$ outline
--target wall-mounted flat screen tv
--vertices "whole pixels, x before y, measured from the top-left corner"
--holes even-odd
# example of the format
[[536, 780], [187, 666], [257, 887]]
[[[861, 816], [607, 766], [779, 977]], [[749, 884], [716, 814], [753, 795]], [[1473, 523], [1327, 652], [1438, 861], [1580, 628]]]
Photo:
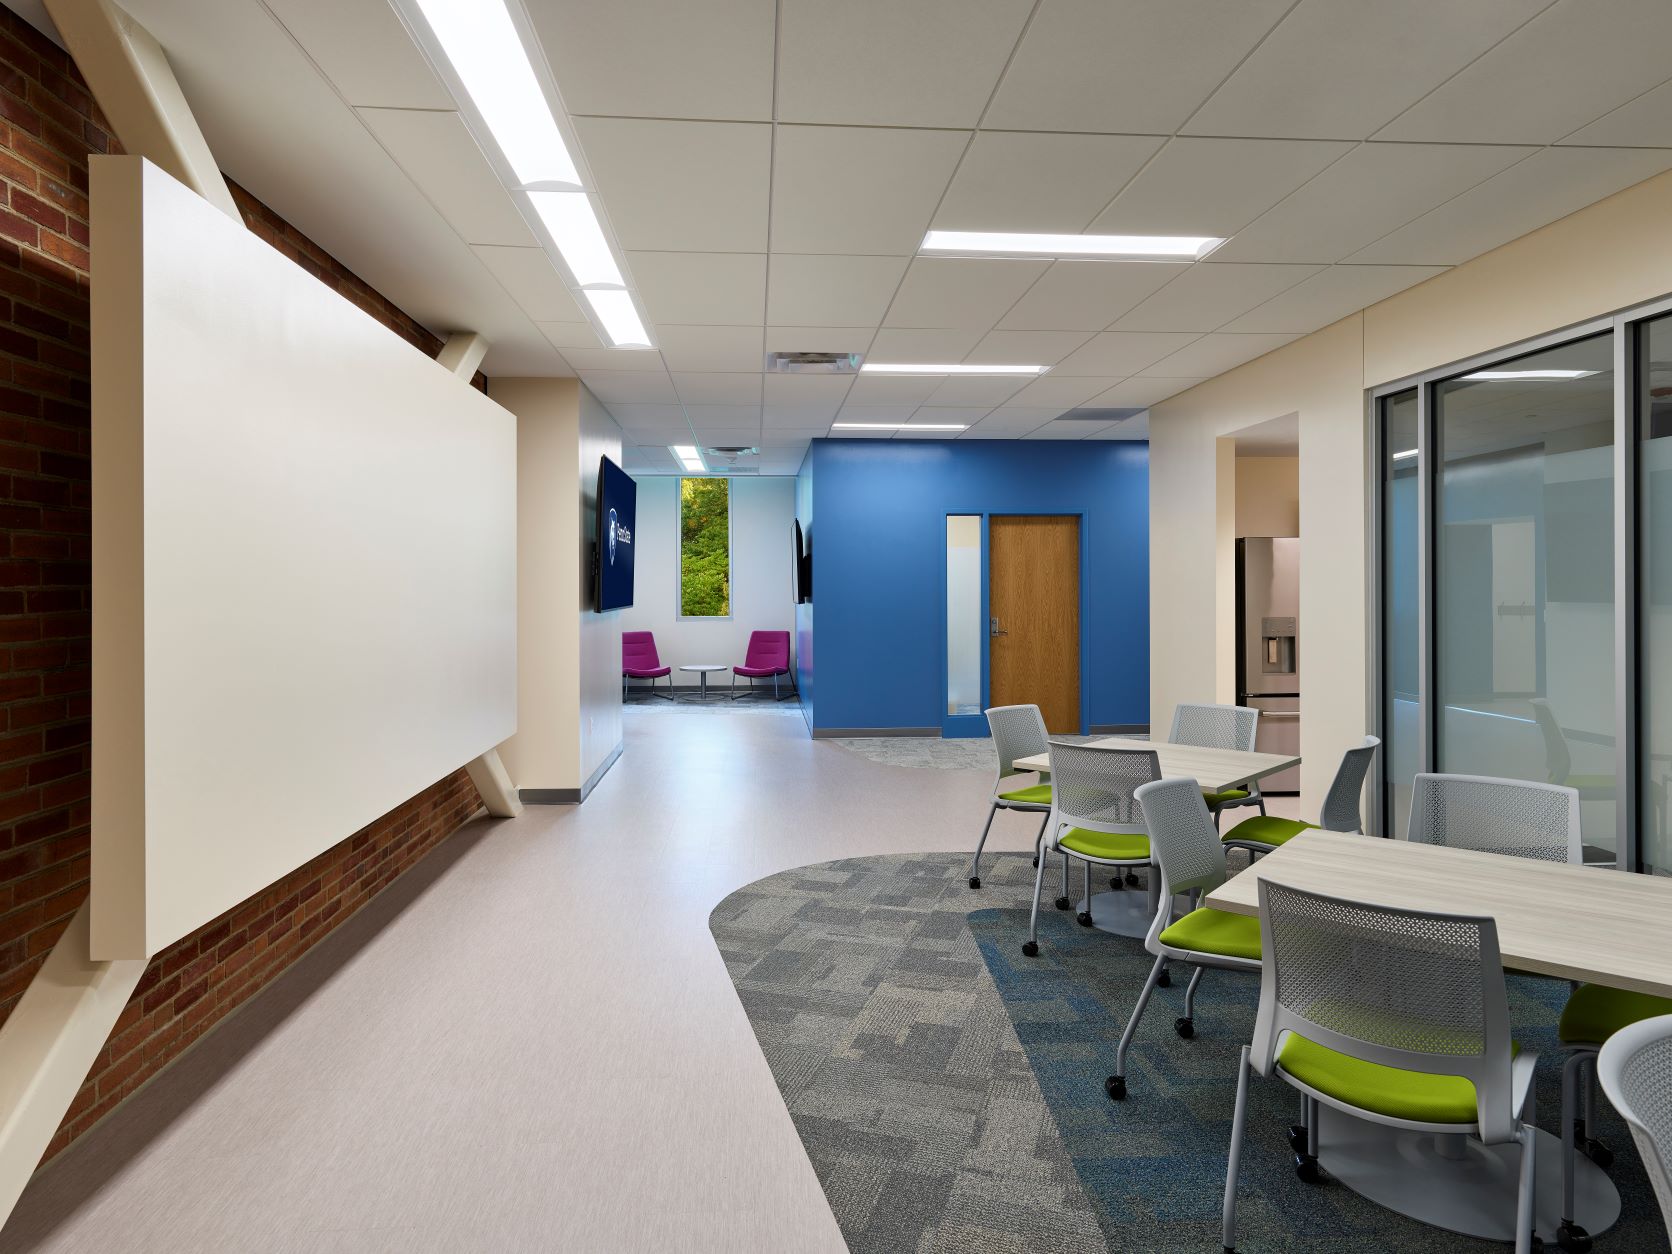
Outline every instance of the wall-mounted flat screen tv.
[[805, 585], [803, 532], [798, 518], [793, 521], [791, 582], [792, 590], [792, 599], [796, 604], [806, 600]]
[[634, 591], [634, 550], [636, 519], [636, 482], [607, 456], [601, 458], [597, 499], [596, 551], [594, 556], [595, 580], [595, 610], [604, 612], [632, 606]]

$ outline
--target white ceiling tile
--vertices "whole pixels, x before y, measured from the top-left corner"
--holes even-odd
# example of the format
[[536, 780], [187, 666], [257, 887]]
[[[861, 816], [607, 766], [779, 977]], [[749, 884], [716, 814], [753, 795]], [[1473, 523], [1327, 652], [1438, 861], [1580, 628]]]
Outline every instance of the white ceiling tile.
[[1042, 426], [1021, 438], [1033, 440], [1085, 440], [1093, 428], [1091, 424], [1077, 421], [1063, 422], [1053, 421]]
[[1204, 336], [1141, 372], [1144, 376], [1161, 378], [1212, 377], [1261, 356], [1298, 338], [1295, 334], [1247, 334], [1217, 333]]
[[879, 322], [907, 264], [904, 258], [872, 256], [828, 256], [775, 254], [772, 258], [767, 320], [774, 325], [837, 326]]
[[765, 415], [793, 414], [803, 423], [822, 412], [826, 417], [833, 415], [840, 406], [855, 376], [767, 374], [764, 384]]
[[894, 376], [862, 374], [855, 379], [847, 397], [847, 404], [922, 404], [938, 388], [943, 376]]
[[1113, 233], [1195, 234], [1230, 237], [1349, 151], [1353, 145], [1347, 142], [1180, 137], [1174, 138], [1092, 224], [1093, 231]]
[[1061, 411], [1054, 407], [1029, 407], [1025, 408], [1000, 408], [995, 410], [962, 434], [960, 438], [973, 439], [1018, 439], [1053, 419]]
[[267, 6], [350, 105], [440, 110], [457, 107], [390, 5], [372, 0], [267, 0]]
[[769, 403], [763, 407], [763, 427], [769, 431], [790, 432], [820, 430], [826, 428], [839, 407], [839, 398], [826, 404], [801, 405]]
[[1059, 376], [1127, 377], [1181, 349], [1199, 337], [1193, 333], [1107, 332], [1094, 336], [1084, 345], [1055, 366], [1052, 373]]
[[1149, 415], [1146, 411], [1093, 433], [1088, 439], [1109, 440], [1147, 440], [1149, 436]]
[[1614, 146], [1672, 147], [1672, 79], [1664, 84], [1628, 102], [1565, 138], [1563, 144], [1588, 144]]
[[1672, 41], [1672, 7], [1663, 0], [1559, 0], [1377, 133], [1377, 138], [1458, 143], [1551, 143], [1590, 123], [1669, 78], [1665, 50]]
[[688, 404], [683, 407], [690, 422], [699, 432], [718, 429], [735, 430], [758, 428], [761, 422], [762, 408], [760, 404]]
[[580, 377], [589, 389], [607, 405], [621, 404], [669, 404], [678, 401], [671, 380], [665, 371], [653, 372], [583, 371]]
[[755, 446], [759, 442], [761, 433], [758, 426], [730, 427], [706, 427], [697, 422], [696, 430], [699, 443], [706, 448], [721, 447]]
[[838, 9], [820, 0], [781, 0], [777, 110], [779, 121], [937, 127], [974, 127], [1032, 9], [1032, 0], [912, 0], [845, 0]]
[[752, 373], [686, 372], [674, 373], [673, 379], [680, 398], [687, 406], [706, 405], [759, 405], [762, 392], [762, 374], [758, 369]]
[[760, 371], [763, 365], [764, 357], [762, 328], [758, 326], [716, 326], [667, 324], [658, 324], [656, 331], [657, 343], [670, 370], [688, 372]]
[[475, 245], [472, 250], [528, 317], [537, 322], [582, 322], [586, 319], [548, 255], [541, 248], [486, 245]]
[[1206, 0], [1043, 0], [982, 123], [996, 129], [1168, 134], [1177, 129], [1289, 8], [1293, 0], [1242, 0], [1234, 4]]
[[1672, 151], [1657, 149], [1601, 149], [1560, 147], [1543, 150], [1387, 235], [1351, 257], [1350, 261], [1448, 263], [1464, 261], [1672, 167]]
[[886, 314], [888, 327], [961, 328], [988, 330], [1050, 265], [1047, 261], [999, 259], [939, 258], [916, 257]]
[[1399, 0], [1302, 0], [1218, 89], [1184, 129], [1190, 134], [1363, 139], [1440, 85], [1547, 5], [1550, 0]]
[[1055, 365], [1089, 340], [1090, 334], [1083, 331], [1032, 330], [997, 330], [987, 334], [965, 358], [969, 363], [986, 364], [1024, 364]]
[[998, 324], [1001, 329], [1089, 331], [1102, 330], [1149, 295], [1189, 268], [1186, 264], [1084, 260], [1059, 260], [1011, 307]]
[[575, 370], [596, 371], [625, 370], [642, 372], [660, 370], [663, 366], [663, 360], [655, 349], [599, 348], [568, 348], [563, 350], [563, 356]]
[[1080, 406], [1119, 381], [1119, 377], [1058, 375], [1052, 374], [1030, 383], [1012, 396], [1008, 403], [1021, 406], [1058, 407], [1065, 409]]
[[[943, 439], [948, 440], [958, 438], [963, 432], [950, 429], [933, 429], [909, 422], [894, 434], [894, 439], [923, 440]], [[934, 423], [937, 428], [943, 428], [948, 424]], [[934, 422], [931, 418], [926, 422]]]
[[522, 214], [457, 113], [442, 111], [362, 108], [358, 115], [422, 192], [467, 243], [532, 246], [538, 243]]
[[1068, 134], [984, 131], [976, 135], [933, 219], [937, 229], [1081, 232], [1165, 142], [1151, 136]]
[[771, 159], [771, 126], [757, 124], [698, 122], [634, 118], [577, 118], [575, 126], [607, 217], [623, 249], [707, 252], [760, 252], [766, 249]]
[[1150, 406], [1204, 382], [1204, 378], [1145, 378], [1130, 378], [1093, 399], [1093, 405], [1115, 407]]
[[1026, 377], [1008, 376], [955, 376], [944, 379], [924, 403], [936, 407], [951, 407], [996, 406], [1006, 403], [1029, 382]]
[[1239, 332], [1308, 332], [1325, 326], [1444, 271], [1444, 267], [1356, 265], [1333, 265], [1224, 326], [1224, 330]]
[[538, 326], [543, 335], [557, 348], [565, 351], [572, 348], [589, 349], [603, 348], [603, 343], [592, 324], [585, 322], [539, 322]]
[[844, 404], [834, 421], [840, 423], [903, 423], [920, 407], [915, 403], [898, 403], [894, 404]]
[[684, 425], [686, 421], [683, 407], [677, 404], [640, 404], [620, 402], [608, 405], [613, 416], [624, 425], [649, 426]]
[[971, 329], [909, 329], [885, 328], [878, 331], [867, 354], [868, 360], [888, 363], [954, 363], [962, 361], [981, 338], [980, 331]]
[[1533, 152], [1529, 148], [1443, 144], [1373, 144], [1360, 145], [1238, 234], [1212, 256], [1215, 261], [1336, 262], [1391, 231], [1513, 164]]
[[627, 254], [631, 276], [653, 323], [759, 325], [765, 306], [766, 256], [762, 254], [641, 252]]
[[701, 4], [670, 4], [663, 0], [543, 0], [529, 6], [530, 15], [571, 113], [683, 118], [770, 120], [771, 112], [774, 31], [772, 0], [706, 0]]
[[865, 353], [876, 334], [875, 327], [831, 327], [768, 326], [764, 334], [767, 352], [802, 352]]
[[966, 142], [967, 134], [955, 131], [779, 125], [772, 168], [771, 245], [775, 252], [876, 254], [906, 256], [915, 255]]
[[992, 411], [992, 406], [924, 406], [919, 408], [914, 415], [914, 421], [952, 424], [961, 423], [968, 425], [976, 424]]
[[1119, 330], [1174, 332], [1213, 330], [1318, 272], [1321, 267], [1309, 265], [1287, 265], [1240, 263], [1202, 264], [1193, 267], [1112, 324]]

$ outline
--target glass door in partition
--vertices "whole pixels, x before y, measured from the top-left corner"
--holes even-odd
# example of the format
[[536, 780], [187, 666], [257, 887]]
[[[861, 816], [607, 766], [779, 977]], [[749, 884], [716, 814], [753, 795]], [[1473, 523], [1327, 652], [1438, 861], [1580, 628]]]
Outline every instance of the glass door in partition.
[[[1580, 789], [1584, 838], [1590, 860], [1613, 860], [1615, 844], [1614, 381], [1612, 335], [1602, 334], [1462, 374], [1435, 384], [1434, 659], [1434, 770], [1553, 782]], [[1396, 670], [1397, 646], [1390, 636], [1387, 670]]]
[[1382, 633], [1384, 661], [1381, 698], [1383, 714], [1383, 833], [1400, 837], [1407, 828], [1412, 778], [1423, 767], [1420, 710], [1419, 485], [1420, 467], [1417, 390], [1411, 389], [1382, 399], [1382, 573]]
[[1639, 589], [1638, 648], [1640, 670], [1638, 687], [1640, 792], [1638, 810], [1641, 868], [1659, 874], [1672, 874], [1672, 817], [1668, 811], [1672, 793], [1672, 319], [1672, 315], [1649, 322], [1642, 328], [1639, 382], [1639, 458], [1638, 533]]

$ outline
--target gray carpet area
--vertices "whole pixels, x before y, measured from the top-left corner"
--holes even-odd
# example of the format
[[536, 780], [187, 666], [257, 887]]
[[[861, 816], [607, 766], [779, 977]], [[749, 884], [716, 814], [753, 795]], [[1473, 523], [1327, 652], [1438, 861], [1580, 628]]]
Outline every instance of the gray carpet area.
[[[992, 773], [998, 768], [992, 741], [988, 738], [890, 737], [833, 737], [826, 742], [881, 764], [901, 767], [952, 770], [980, 769]], [[1052, 738], [1072, 743], [1081, 743], [1102, 737], [1063, 735]]]

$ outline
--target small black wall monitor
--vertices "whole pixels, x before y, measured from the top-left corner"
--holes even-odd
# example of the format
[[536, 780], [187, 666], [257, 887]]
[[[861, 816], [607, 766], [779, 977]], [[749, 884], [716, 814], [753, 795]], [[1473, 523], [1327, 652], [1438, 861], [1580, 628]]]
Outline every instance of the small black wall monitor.
[[636, 482], [608, 457], [601, 458], [597, 502], [597, 543], [594, 557], [595, 579], [595, 609], [604, 612], [632, 606], [634, 594], [634, 555], [636, 516]]

